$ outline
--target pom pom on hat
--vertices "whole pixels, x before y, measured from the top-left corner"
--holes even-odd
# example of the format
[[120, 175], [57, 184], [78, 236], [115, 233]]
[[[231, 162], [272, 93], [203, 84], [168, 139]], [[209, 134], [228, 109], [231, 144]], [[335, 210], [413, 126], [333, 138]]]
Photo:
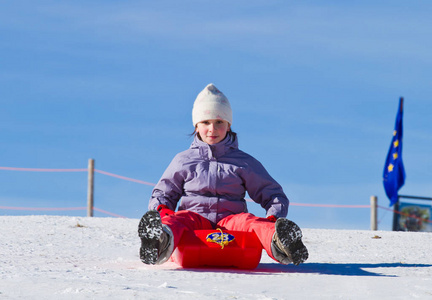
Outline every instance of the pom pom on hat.
[[211, 83], [206, 86], [198, 95], [194, 103], [192, 113], [192, 118], [194, 127], [198, 123], [206, 120], [219, 119], [227, 121], [230, 124], [232, 124], [232, 110], [229, 102], [225, 95], [220, 91]]

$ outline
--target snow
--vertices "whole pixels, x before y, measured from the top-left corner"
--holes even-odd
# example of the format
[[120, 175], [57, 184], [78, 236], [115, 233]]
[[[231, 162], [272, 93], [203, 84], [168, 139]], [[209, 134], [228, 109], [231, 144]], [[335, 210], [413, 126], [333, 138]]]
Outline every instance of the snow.
[[304, 241], [309, 250], [310, 256], [307, 262], [299, 266], [290, 265], [286, 266], [276, 263], [264, 253], [257, 269], [250, 271], [231, 269], [182, 269], [172, 262], [159, 266], [147, 266], [140, 262], [138, 254], [140, 243], [137, 233], [138, 219], [70, 217], [60, 216], [0, 216], [0, 299], [245, 299], [432, 299], [432, 233], [341, 230], [303, 229]]

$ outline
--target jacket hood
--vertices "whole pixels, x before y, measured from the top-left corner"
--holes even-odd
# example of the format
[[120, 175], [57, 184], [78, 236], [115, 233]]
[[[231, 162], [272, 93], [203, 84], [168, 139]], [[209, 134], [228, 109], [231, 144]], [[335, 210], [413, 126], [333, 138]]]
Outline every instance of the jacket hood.
[[200, 156], [210, 159], [213, 158], [218, 158], [222, 156], [226, 153], [234, 149], [238, 149], [238, 141], [236, 135], [229, 132], [225, 138], [220, 142], [214, 145], [210, 145], [206, 143], [199, 139], [197, 135], [195, 135], [194, 140], [189, 148], [193, 149], [199, 149]]

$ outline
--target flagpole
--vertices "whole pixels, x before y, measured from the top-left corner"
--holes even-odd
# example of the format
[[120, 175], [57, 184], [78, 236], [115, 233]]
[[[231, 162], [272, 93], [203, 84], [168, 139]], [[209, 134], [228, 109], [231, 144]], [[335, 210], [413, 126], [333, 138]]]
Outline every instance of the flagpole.
[[400, 197], [398, 194], [398, 199], [394, 206], [393, 211], [394, 209], [393, 217], [393, 221], [392, 230], [395, 231], [399, 231], [399, 226], [398, 222], [399, 218], [398, 214], [395, 212], [399, 212], [399, 205]]

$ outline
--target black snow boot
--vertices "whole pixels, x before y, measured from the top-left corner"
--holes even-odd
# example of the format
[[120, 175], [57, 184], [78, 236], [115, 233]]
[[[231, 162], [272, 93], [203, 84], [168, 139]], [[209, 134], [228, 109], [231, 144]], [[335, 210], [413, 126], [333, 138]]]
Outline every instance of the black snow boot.
[[285, 264], [293, 263], [294, 265], [298, 265], [306, 261], [308, 257], [308, 251], [302, 241], [302, 234], [301, 230], [298, 225], [291, 221], [287, 219], [283, 218], [279, 218], [275, 224], [275, 234], [274, 234], [271, 246], [273, 255], [280, 263]]
[[141, 240], [140, 257], [141, 261], [146, 264], [161, 264], [167, 261], [173, 252], [173, 235], [169, 227], [162, 224], [159, 212], [155, 211], [148, 211], [141, 219], [138, 228], [138, 234]]

